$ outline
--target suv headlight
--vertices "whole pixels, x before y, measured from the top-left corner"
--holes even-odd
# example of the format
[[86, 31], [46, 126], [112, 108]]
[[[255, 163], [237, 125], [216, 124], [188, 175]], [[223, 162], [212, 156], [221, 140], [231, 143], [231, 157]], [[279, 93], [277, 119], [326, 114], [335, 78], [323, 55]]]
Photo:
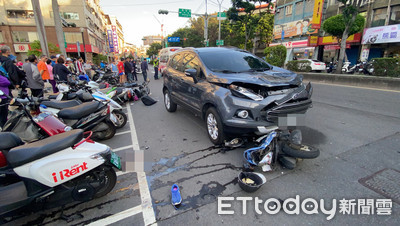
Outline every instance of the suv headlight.
[[234, 85], [230, 84], [232, 85], [229, 85], [229, 90], [230, 88], [231, 92], [234, 96], [251, 99], [256, 101], [260, 101], [264, 99], [263, 96], [260, 95], [255, 93], [251, 90], [241, 87]]

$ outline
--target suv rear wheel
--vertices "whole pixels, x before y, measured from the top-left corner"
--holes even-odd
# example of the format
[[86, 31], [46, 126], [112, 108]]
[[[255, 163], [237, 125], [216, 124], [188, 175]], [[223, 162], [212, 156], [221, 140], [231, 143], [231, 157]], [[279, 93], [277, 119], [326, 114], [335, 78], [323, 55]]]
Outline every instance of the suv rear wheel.
[[211, 108], [208, 108], [205, 115], [205, 119], [208, 133], [208, 135], [213, 144], [221, 144], [223, 143], [225, 139], [225, 135], [221, 119], [217, 111], [214, 107], [209, 107]]
[[175, 112], [177, 109], [177, 104], [172, 101], [170, 94], [170, 93], [167, 89], [165, 90], [164, 91], [164, 104], [166, 108], [167, 111], [170, 112]]

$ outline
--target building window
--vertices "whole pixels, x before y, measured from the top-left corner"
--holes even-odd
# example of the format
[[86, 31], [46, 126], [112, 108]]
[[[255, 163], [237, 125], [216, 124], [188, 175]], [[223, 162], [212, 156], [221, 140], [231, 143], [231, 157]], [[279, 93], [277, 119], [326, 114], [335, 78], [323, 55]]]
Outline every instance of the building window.
[[33, 10], [7, 10], [7, 17], [10, 18], [17, 18], [30, 19], [34, 19], [34, 15]]
[[61, 17], [65, 19], [75, 20], [79, 20], [79, 14], [74, 12], [75, 13], [69, 12], [62, 12], [64, 13], [60, 13]]
[[3, 35], [1, 31], [0, 34], [0, 43], [4, 43]]
[[[74, 12], [75, 13], [71, 12], [60, 12], [60, 17], [64, 19], [73, 20], [79, 20], [79, 14]], [[53, 18], [53, 13], [54, 12], [50, 11], [50, 17]]]
[[297, 2], [296, 4], [295, 11], [296, 9], [295, 15], [298, 16], [303, 14], [303, 2]]
[[380, 9], [375, 9], [373, 15], [372, 24], [371, 22], [371, 27], [383, 26], [385, 25], [385, 21], [386, 17], [387, 8], [382, 8]]
[[72, 44], [72, 43], [76, 44], [76, 42], [84, 43], [83, 42], [82, 37], [82, 33], [78, 32], [65, 32], [64, 35], [65, 33], [65, 38], [66, 42]]
[[390, 16], [389, 25], [398, 24], [400, 24], [400, 6], [393, 6], [395, 7], [391, 7], [391, 11]]
[[37, 32], [33, 32], [19, 31], [12, 31], [12, 34], [13, 42], [20, 43], [30, 43], [36, 40], [39, 40]]
[[285, 15], [292, 15], [292, 6], [294, 5], [289, 5], [285, 7]]
[[94, 37], [90, 35], [89, 38], [90, 44], [94, 46], [97, 46], [96, 39], [95, 37], [94, 39]]

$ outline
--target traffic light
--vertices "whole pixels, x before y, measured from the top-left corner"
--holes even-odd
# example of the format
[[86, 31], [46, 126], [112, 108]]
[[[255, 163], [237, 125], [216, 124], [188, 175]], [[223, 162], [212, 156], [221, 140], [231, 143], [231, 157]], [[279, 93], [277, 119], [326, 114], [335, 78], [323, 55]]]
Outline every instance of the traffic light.
[[161, 8], [158, 12], [158, 14], [166, 14], [167, 15], [168, 14], [168, 10], [161, 10]]

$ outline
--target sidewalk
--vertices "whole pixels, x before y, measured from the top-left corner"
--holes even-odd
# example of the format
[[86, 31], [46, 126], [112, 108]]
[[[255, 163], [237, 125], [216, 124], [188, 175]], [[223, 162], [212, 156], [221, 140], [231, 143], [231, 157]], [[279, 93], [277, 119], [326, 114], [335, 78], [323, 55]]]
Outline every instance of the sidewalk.
[[359, 87], [372, 88], [390, 90], [396, 91], [400, 91], [400, 78], [382, 77], [372, 76], [368, 76], [356, 74], [342, 74], [320, 73], [308, 73], [304, 72], [304, 73], [298, 72], [304, 76], [304, 80], [309, 81], [322, 83], [353, 86]]

